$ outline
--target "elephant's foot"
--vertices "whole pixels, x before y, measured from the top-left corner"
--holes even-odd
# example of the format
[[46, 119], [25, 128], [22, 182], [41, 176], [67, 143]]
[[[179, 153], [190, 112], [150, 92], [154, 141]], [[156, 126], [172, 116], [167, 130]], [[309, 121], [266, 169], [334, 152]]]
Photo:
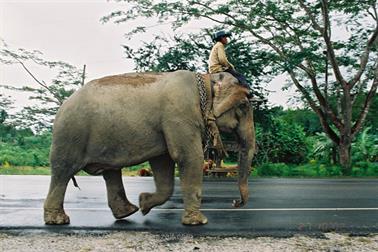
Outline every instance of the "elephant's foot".
[[151, 199], [153, 195], [154, 194], [148, 193], [141, 193], [139, 197], [139, 204], [141, 211], [143, 215], [147, 215], [150, 211], [152, 207], [151, 203]]
[[208, 223], [206, 216], [205, 216], [199, 211], [188, 211], [186, 209], [182, 216], [182, 224], [187, 225], [203, 225]]
[[112, 212], [114, 217], [117, 219], [121, 219], [131, 215], [138, 211], [139, 209], [138, 207], [130, 203], [126, 204], [128, 205], [113, 204], [111, 207]]
[[50, 225], [61, 225], [68, 224], [70, 223], [70, 219], [68, 215], [66, 215], [63, 209], [44, 209], [44, 218], [45, 224]]

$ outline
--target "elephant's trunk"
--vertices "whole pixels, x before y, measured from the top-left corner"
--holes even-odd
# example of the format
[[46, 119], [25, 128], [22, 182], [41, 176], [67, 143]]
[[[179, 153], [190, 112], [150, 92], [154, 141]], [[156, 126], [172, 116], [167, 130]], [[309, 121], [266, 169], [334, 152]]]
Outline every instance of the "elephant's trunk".
[[237, 127], [237, 132], [239, 139], [240, 148], [239, 165], [239, 178], [238, 182], [241, 198], [233, 202], [234, 207], [241, 207], [245, 205], [248, 201], [249, 190], [248, 187], [248, 182], [249, 172], [255, 150], [255, 134], [253, 122], [253, 114], [251, 108], [244, 116], [244, 117], [240, 119], [238, 129]]

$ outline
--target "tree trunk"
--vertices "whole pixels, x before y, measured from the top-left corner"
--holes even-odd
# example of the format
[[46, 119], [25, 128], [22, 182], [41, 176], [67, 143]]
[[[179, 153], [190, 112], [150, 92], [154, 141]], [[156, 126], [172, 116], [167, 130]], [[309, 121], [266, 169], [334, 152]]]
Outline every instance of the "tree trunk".
[[343, 126], [340, 131], [339, 154], [339, 162], [342, 167], [342, 171], [343, 175], [351, 175], [351, 170], [352, 166], [351, 159], [351, 155], [352, 133], [352, 102], [350, 90], [348, 85], [344, 82], [343, 87], [343, 92], [341, 100], [342, 118]]
[[342, 171], [343, 175], [351, 175], [352, 170], [351, 159], [351, 144], [345, 143], [340, 143], [339, 148], [339, 158], [340, 164], [342, 167]]
[[331, 163], [334, 165], [338, 163], [337, 154], [337, 147], [335, 144], [333, 145], [331, 151], [332, 149], [332, 158]]

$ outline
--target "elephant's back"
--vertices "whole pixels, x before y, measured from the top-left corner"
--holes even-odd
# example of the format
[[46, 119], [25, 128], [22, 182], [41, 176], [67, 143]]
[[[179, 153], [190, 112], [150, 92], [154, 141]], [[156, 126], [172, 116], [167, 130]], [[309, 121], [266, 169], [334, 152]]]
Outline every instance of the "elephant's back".
[[194, 73], [183, 70], [178, 71], [159, 73], [152, 72], [138, 73], [131, 73], [109, 76], [94, 80], [86, 84], [78, 93], [77, 97], [73, 97], [73, 103], [80, 103], [93, 104], [95, 111], [102, 111], [97, 108], [107, 108], [105, 107], [128, 109], [145, 113], [149, 111], [155, 113], [157, 109], [162, 109], [168, 106], [179, 107], [188, 106], [192, 107], [198, 92], [195, 83]]
[[131, 73], [108, 76], [90, 81], [72, 95], [61, 107], [57, 115], [57, 117], [63, 116], [60, 114], [82, 113], [86, 113], [87, 116], [92, 113], [101, 113], [106, 111], [106, 109], [115, 109], [121, 106], [124, 109], [130, 106], [136, 110], [135, 103], [148, 102], [152, 102], [153, 98], [157, 96], [161, 87], [163, 77], [166, 73], [152, 73]]
[[[126, 157], [133, 162], [164, 153], [166, 149], [163, 130], [168, 122], [178, 122], [180, 126], [185, 121], [185, 125], [196, 124], [203, 121], [199, 107], [199, 98], [197, 88], [195, 84], [195, 75], [188, 71], [180, 71], [171, 73], [157, 74], [135, 74], [111, 76], [89, 82], [71, 96], [61, 107], [54, 121], [52, 156], [51, 160], [55, 160], [61, 153], [67, 153], [76, 160], [81, 160], [85, 154], [85, 162], [95, 162], [100, 163], [110, 156], [115, 156], [127, 153]], [[142, 148], [150, 150], [142, 157], [138, 156], [137, 150]], [[132, 157], [140, 159], [133, 161]], [[100, 161], [94, 157], [102, 158]]]
[[150, 72], [146, 72], [144, 73], [129, 73], [117, 75], [107, 76], [97, 79], [87, 84], [89, 85], [93, 85], [109, 87], [119, 85], [126, 86], [139, 87], [147, 85], [152, 85], [158, 83], [167, 73]]
[[94, 124], [98, 124], [104, 121], [115, 123], [131, 123], [131, 121], [158, 121], [160, 116], [166, 109], [170, 111], [176, 110], [181, 114], [187, 114], [186, 108], [193, 109], [199, 100], [196, 96], [197, 89], [194, 83], [194, 73], [187, 71], [177, 71], [168, 73], [155, 73], [151, 72], [143, 73], [131, 73], [118, 75], [108, 76], [91, 81], [77, 91], [61, 106], [55, 119], [55, 124], [62, 124], [67, 125], [88, 124], [87, 127]]

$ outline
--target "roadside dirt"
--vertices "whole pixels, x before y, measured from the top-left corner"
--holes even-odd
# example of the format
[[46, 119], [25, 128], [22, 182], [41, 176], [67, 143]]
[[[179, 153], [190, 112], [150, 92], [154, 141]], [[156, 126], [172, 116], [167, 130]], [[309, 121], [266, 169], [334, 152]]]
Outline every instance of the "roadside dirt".
[[224, 238], [220, 237], [195, 237], [188, 235], [173, 235], [163, 234], [161, 235], [144, 232], [116, 232], [105, 234], [86, 234], [82, 232], [78, 234], [60, 234], [48, 233], [30, 234], [32, 233], [13, 235], [5, 233], [0, 233], [0, 251], [23, 251], [27, 252], [40, 251], [78, 251], [82, 252], [97, 251], [207, 251], [277, 251], [281, 252], [286, 251], [326, 251], [330, 252], [343, 251], [378, 251], [378, 234], [363, 236], [353, 237], [346, 235], [331, 233], [325, 234], [324, 238], [316, 238], [304, 236], [296, 236], [289, 238], [279, 238], [265, 237], [251, 238], [229, 237]]

